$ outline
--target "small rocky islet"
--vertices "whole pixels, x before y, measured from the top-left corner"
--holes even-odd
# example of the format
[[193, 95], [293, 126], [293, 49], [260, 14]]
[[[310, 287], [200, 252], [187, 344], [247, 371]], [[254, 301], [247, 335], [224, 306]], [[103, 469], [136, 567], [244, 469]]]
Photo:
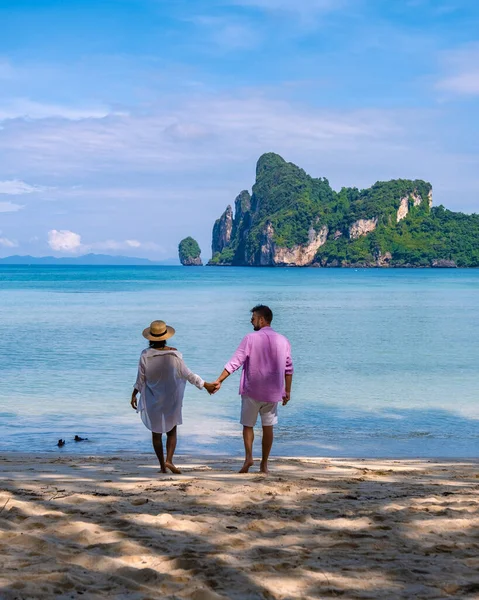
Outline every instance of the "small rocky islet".
[[179, 254], [179, 258], [182, 265], [187, 266], [202, 266], [201, 251], [199, 245], [195, 239], [191, 237], [187, 237], [182, 240], [179, 244], [178, 250]]

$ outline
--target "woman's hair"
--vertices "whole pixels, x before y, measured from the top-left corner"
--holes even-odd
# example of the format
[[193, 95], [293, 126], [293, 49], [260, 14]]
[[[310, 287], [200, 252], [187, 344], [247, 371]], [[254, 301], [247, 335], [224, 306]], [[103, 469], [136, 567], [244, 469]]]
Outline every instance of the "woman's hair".
[[159, 341], [155, 341], [151, 340], [150, 342], [149, 340], [149, 347], [152, 348], [164, 348], [166, 345], [166, 340]]

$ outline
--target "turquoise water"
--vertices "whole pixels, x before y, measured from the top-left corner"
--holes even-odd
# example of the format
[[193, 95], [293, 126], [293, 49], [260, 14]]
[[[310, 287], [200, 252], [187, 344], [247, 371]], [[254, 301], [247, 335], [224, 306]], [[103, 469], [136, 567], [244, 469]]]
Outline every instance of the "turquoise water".
[[[273, 453], [284, 455], [396, 457], [479, 457], [479, 270], [357, 270], [146, 267], [1, 266], [0, 271], [0, 451], [101, 453], [150, 451], [150, 436], [129, 404], [139, 355], [145, 344], [140, 332], [154, 319], [163, 319], [176, 328], [175, 343], [190, 368], [209, 381], [215, 379], [245, 333], [251, 331], [249, 309], [258, 302], [270, 304], [274, 312], [274, 327], [291, 339], [295, 369], [291, 404], [281, 410]], [[242, 452], [237, 373], [213, 397], [188, 385], [177, 452], [238, 455]], [[74, 434], [89, 438], [88, 442], [74, 444]], [[55, 446], [59, 437], [68, 440], [63, 450]]]

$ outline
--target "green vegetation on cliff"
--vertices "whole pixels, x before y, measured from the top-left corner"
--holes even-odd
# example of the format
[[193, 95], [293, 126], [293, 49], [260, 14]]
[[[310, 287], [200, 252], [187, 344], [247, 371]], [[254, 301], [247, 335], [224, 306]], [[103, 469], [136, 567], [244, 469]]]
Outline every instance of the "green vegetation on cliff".
[[468, 215], [450, 211], [439, 205], [426, 213], [421, 210], [412, 209], [405, 219], [394, 225], [379, 224], [376, 230], [355, 240], [342, 237], [336, 240], [330, 240], [318, 250], [316, 261], [325, 266], [338, 266], [352, 264], [373, 265], [386, 256], [391, 266], [411, 266], [420, 267], [435, 266], [435, 262], [453, 261], [457, 267], [479, 267], [479, 214]]
[[291, 163], [287, 163], [279, 156], [273, 153], [263, 154], [257, 163], [256, 176], [251, 202], [252, 210], [255, 214], [254, 223], [249, 233], [248, 248], [253, 253], [266, 223], [270, 220], [275, 232], [274, 240], [279, 246], [291, 247], [297, 244], [305, 244], [308, 240], [308, 234], [311, 227], [319, 230], [325, 208], [330, 205], [334, 204], [334, 192], [331, 188], [327, 179], [314, 179], [307, 175], [304, 170]]
[[[479, 266], [479, 215], [468, 215], [447, 210], [443, 207], [431, 208], [432, 188], [430, 184], [421, 180], [397, 180], [376, 183], [369, 189], [343, 188], [338, 192], [333, 191], [326, 178], [311, 178], [304, 170], [272, 153], [262, 155], [257, 163], [256, 178], [251, 197], [243, 191], [236, 201], [232, 231], [225, 238], [225, 230], [214, 234], [229, 240], [220, 252], [215, 252], [209, 264], [262, 265], [283, 264], [285, 254], [308, 248], [308, 244], [317, 243], [317, 252], [306, 264], [317, 263], [323, 266], [348, 266], [353, 265], [376, 266], [432, 266], [445, 265], [448, 261], [464, 267]], [[323, 232], [325, 237], [319, 242], [319, 232]]]
[[179, 244], [178, 249], [180, 261], [183, 265], [201, 265], [201, 257], [200, 259], [201, 252], [200, 248], [196, 240], [191, 237], [187, 237], [182, 240]]

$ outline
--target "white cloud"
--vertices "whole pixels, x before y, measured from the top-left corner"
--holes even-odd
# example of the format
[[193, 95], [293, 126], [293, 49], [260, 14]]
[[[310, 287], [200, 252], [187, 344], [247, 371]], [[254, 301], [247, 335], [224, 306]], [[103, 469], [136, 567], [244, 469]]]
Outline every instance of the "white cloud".
[[444, 90], [463, 95], [479, 95], [479, 68], [475, 71], [465, 72], [458, 75], [446, 78], [442, 80], [438, 83], [438, 88]]
[[48, 232], [48, 244], [52, 250], [60, 252], [72, 253], [76, 253], [80, 251], [82, 247], [81, 240], [81, 236], [78, 234], [68, 230], [57, 230], [53, 229]]
[[15, 195], [30, 194], [30, 193], [46, 191], [48, 187], [31, 185], [19, 180], [5, 180], [0, 182], [0, 194]]
[[82, 243], [80, 234], [67, 230], [50, 230], [48, 233], [48, 244], [52, 250], [57, 252], [79, 254], [83, 254], [95, 251], [110, 251], [131, 250], [132, 248], [151, 251], [164, 251], [164, 247], [152, 242], [142, 242], [132, 239], [123, 241], [109, 240], [84, 244]]
[[361, 147], [387, 137], [396, 138], [401, 129], [397, 111], [376, 110], [340, 111], [317, 109], [249, 93], [247, 97], [215, 96], [188, 97], [177, 101], [175, 108], [171, 108], [172, 98], [163, 105], [152, 107], [149, 113], [111, 116], [102, 120], [81, 120], [76, 122], [54, 119], [44, 119], [33, 123], [10, 122], [0, 137], [0, 152], [5, 149], [6, 159], [18, 164], [21, 159], [24, 168], [35, 167], [43, 174], [103, 172], [107, 169], [122, 169], [157, 172], [183, 171], [190, 168], [198, 171], [217, 162], [220, 155], [223, 161], [243, 160], [248, 156], [270, 150], [309, 148], [317, 152], [340, 148]]
[[15, 212], [16, 212], [24, 208], [24, 206], [8, 201], [4, 202], [0, 202], [0, 213]]
[[437, 89], [457, 95], [472, 96], [479, 95], [479, 44], [475, 43], [449, 52], [443, 53], [442, 57], [445, 73], [444, 77], [438, 81], [436, 85]]
[[70, 120], [89, 119], [87, 118], [98, 119], [103, 118], [110, 114], [118, 114], [104, 106], [90, 107], [81, 107], [69, 106], [36, 102], [26, 98], [14, 98], [0, 103], [0, 121], [8, 119], [42, 119], [55, 117]]
[[232, 193], [230, 186], [220, 186], [214, 181], [209, 181], [207, 186], [197, 181], [188, 181], [167, 185], [156, 180], [154, 185], [147, 187], [143, 180], [133, 187], [103, 186], [86, 187], [82, 186], [69, 186], [65, 188], [58, 188], [51, 196], [53, 200], [62, 199], [68, 201], [87, 203], [94, 202], [98, 204], [115, 202], [126, 203], [134, 202], [137, 208], [141, 202], [144, 206], [151, 206], [151, 203], [158, 204], [176, 205], [189, 198], [196, 198], [200, 206], [210, 200], [216, 200], [227, 197]]
[[18, 247], [18, 243], [5, 237], [0, 237], [0, 246], [11, 248]]
[[186, 122], [180, 123], [177, 122], [165, 128], [164, 133], [170, 136], [174, 140], [192, 140], [199, 139], [207, 137], [209, 133], [207, 129], [196, 124]]

